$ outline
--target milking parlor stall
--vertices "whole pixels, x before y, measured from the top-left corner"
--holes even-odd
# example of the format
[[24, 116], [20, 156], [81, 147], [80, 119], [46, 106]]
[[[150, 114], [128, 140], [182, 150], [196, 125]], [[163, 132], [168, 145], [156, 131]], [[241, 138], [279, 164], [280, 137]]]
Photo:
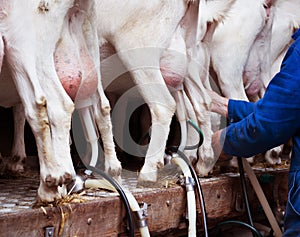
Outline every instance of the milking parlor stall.
[[[30, 0], [27, 4], [14, 1], [0, 1], [0, 55], [1, 59], [0, 94], [0, 237], [32, 236], [37, 237], [59, 237], [169, 236], [184, 237], [242, 236], [281, 237], [283, 230], [283, 222], [288, 193], [288, 173], [290, 161], [290, 143], [251, 157], [227, 157], [217, 160], [219, 154], [214, 154], [211, 144], [213, 132], [228, 125], [227, 119], [211, 111], [211, 100], [206, 90], [212, 90], [225, 97], [256, 102], [260, 98], [272, 77], [279, 69], [280, 62], [300, 21], [293, 11], [300, 8], [284, 4], [291, 1], [236, 0], [212, 1], [99, 1], [42, 1]], [[24, 20], [16, 17], [23, 10], [30, 11]], [[285, 19], [287, 27], [277, 24], [278, 19]], [[281, 37], [281, 45], [274, 46], [276, 37]], [[249, 21], [246, 32], [238, 30]], [[288, 35], [284, 41], [283, 36], [282, 31]]]
[[[193, 222], [196, 233], [194, 236], [205, 236], [205, 227], [209, 236], [252, 236], [249, 226], [248, 210], [250, 211], [254, 227], [264, 236], [274, 236], [272, 229], [264, 208], [269, 209], [274, 216], [274, 220], [281, 229], [283, 220], [284, 208], [287, 197], [287, 174], [288, 168], [287, 161], [280, 165], [271, 165], [259, 162], [252, 166], [253, 184], [249, 180], [248, 173], [240, 173], [237, 167], [223, 168], [217, 164], [215, 168], [207, 177], [197, 177], [200, 186], [199, 190], [189, 170], [185, 167], [185, 172], [169, 157], [166, 164], [159, 172], [158, 181], [150, 185], [139, 185], [137, 179], [139, 170], [143, 163], [143, 156], [137, 157], [121, 152], [119, 156], [123, 163], [122, 180], [122, 192], [115, 191], [121, 186], [114, 187], [104, 176], [95, 172], [86, 185], [59, 200], [49, 203], [37, 203], [37, 190], [39, 183], [39, 168], [34, 139], [30, 127], [26, 123], [25, 130], [26, 156], [25, 170], [21, 172], [11, 172], [11, 168], [19, 162], [17, 158], [10, 155], [13, 136], [12, 109], [1, 109], [1, 162], [0, 223], [2, 230], [0, 236], [147, 236], [189, 236], [190, 226]], [[82, 173], [85, 169], [80, 160], [73, 142], [71, 148], [74, 164], [78, 173]], [[103, 170], [102, 158], [100, 154], [96, 167]], [[140, 232], [141, 227], [148, 227], [149, 235]], [[227, 222], [220, 230], [217, 226]], [[195, 211], [194, 216], [190, 214], [187, 210]], [[182, 159], [177, 155], [173, 155], [175, 159]], [[220, 232], [215, 233], [216, 227]], [[261, 201], [265, 197], [267, 201]], [[189, 218], [195, 218], [192, 222]]]

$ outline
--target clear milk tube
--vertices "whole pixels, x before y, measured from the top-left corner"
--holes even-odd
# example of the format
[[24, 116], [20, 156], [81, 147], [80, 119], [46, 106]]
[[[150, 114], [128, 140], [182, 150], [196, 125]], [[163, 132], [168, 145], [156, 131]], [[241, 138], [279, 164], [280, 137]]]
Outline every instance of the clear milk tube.
[[75, 105], [75, 108], [78, 112], [84, 134], [87, 145], [87, 151], [86, 156], [88, 159], [90, 155], [90, 166], [95, 167], [97, 163], [98, 157], [98, 144], [99, 134], [96, 122], [94, 112], [96, 108], [97, 110], [97, 105], [99, 101], [98, 90], [98, 78], [97, 73], [93, 64], [91, 62], [90, 68], [85, 66], [81, 67], [85, 69], [82, 73], [82, 79], [74, 101]]

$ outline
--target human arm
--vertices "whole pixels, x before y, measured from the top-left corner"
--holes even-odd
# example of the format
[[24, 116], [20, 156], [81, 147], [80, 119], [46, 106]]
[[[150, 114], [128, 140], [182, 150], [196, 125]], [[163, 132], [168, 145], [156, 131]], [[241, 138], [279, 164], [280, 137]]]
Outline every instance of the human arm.
[[225, 97], [223, 97], [218, 94], [214, 91], [207, 89], [207, 92], [211, 99], [211, 111], [214, 112], [215, 112], [225, 117], [228, 117], [228, 105], [229, 99]]
[[219, 145], [223, 146], [223, 150], [226, 154], [244, 157], [249, 157], [284, 143], [299, 129], [300, 109], [300, 57], [298, 49], [290, 49], [282, 65], [281, 71], [272, 79], [263, 98], [254, 105], [254, 112], [250, 114], [245, 118], [238, 122], [233, 124], [213, 135], [213, 139], [219, 140]]
[[211, 103], [211, 111], [219, 114], [229, 119], [230, 122], [236, 122], [242, 119], [254, 111], [255, 103], [245, 101], [235, 100], [230, 99], [221, 96], [215, 92], [211, 90], [207, 90], [207, 92], [211, 98], [212, 102]]

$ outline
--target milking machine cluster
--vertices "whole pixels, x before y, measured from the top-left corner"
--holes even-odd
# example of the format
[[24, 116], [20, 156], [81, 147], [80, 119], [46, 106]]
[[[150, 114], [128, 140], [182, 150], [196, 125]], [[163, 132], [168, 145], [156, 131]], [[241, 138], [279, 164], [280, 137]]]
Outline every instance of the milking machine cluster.
[[[85, 132], [86, 140], [90, 146], [89, 151], [91, 158], [90, 164], [87, 164], [82, 160], [86, 168], [85, 174], [89, 175], [93, 172], [97, 173], [103, 177], [107, 182], [106, 187], [111, 190], [119, 193], [120, 196], [126, 209], [129, 235], [133, 237], [134, 235], [134, 218], [132, 214], [134, 212], [138, 222], [138, 226], [142, 237], [150, 236], [145, 216], [146, 216], [144, 208], [141, 208], [129, 190], [125, 190], [118, 182], [103, 171], [95, 167], [98, 157], [98, 138], [96, 125], [94, 123], [94, 119], [93, 110], [86, 108], [80, 110], [81, 118], [81, 123]], [[184, 185], [187, 193], [187, 211], [189, 226], [188, 236], [190, 237], [197, 236], [196, 219], [196, 195], [193, 187], [196, 186], [198, 201], [201, 207], [202, 219], [202, 225], [205, 237], [209, 237], [209, 232], [207, 222], [205, 203], [199, 179], [190, 161], [184, 154], [184, 150], [200, 148], [204, 140], [203, 134], [199, 127], [192, 121], [188, 119], [188, 124], [192, 126], [199, 134], [200, 140], [198, 144], [194, 146], [185, 146], [186, 137], [181, 139], [181, 144], [177, 147], [167, 147], [165, 151], [171, 155], [171, 162], [180, 167], [183, 173], [184, 177], [182, 184]], [[226, 225], [238, 225], [251, 230], [253, 234], [253, 236], [262, 237], [259, 231], [254, 227], [250, 211], [245, 181], [244, 170], [241, 158], [238, 158], [238, 162], [241, 182], [245, 204], [248, 216], [249, 224], [239, 221], [232, 220], [219, 223], [209, 231], [211, 236], [218, 236], [221, 228]], [[74, 184], [71, 188], [69, 193], [81, 189], [86, 185], [88, 180], [84, 180], [78, 176], [76, 179]], [[181, 129], [181, 137], [186, 136], [186, 128]]]

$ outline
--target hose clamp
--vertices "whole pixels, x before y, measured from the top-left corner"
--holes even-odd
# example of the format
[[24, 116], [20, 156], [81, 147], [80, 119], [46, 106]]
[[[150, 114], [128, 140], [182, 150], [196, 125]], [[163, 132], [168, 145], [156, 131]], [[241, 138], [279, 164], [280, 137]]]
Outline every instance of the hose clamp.
[[148, 215], [147, 211], [148, 207], [148, 204], [146, 203], [142, 203], [142, 207], [138, 211], [134, 211], [135, 215], [137, 219], [139, 229], [140, 228], [147, 227], [147, 225], [148, 227], [146, 218]]
[[189, 176], [185, 177], [187, 176], [183, 176], [179, 177], [180, 180], [179, 181], [181, 185], [181, 186], [185, 186], [186, 190], [186, 192], [194, 191], [194, 188], [195, 182], [193, 178]]
[[187, 177], [185, 177], [185, 182], [186, 190], [187, 192], [194, 191], [194, 187], [195, 183], [193, 178], [189, 176]]
[[92, 171], [87, 169], [83, 172], [87, 175], [90, 176], [92, 173]]

